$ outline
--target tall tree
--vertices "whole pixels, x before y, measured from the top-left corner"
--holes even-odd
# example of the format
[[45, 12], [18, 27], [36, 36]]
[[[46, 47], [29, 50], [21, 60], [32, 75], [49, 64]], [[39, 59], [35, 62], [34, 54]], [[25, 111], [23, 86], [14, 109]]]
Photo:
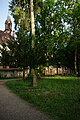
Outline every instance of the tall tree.
[[[35, 45], [35, 27], [34, 14], [34, 7], [33, 0], [30, 0], [30, 6], [31, 18], [31, 28], [32, 40], [32, 49], [34, 49]], [[36, 78], [37, 79], [36, 77], [35, 68], [32, 68], [33, 81], [33, 86], [34, 88], [37, 84]]]
[[[36, 68], [38, 65], [46, 63], [48, 63], [44, 65], [54, 65], [59, 66], [64, 65], [65, 67], [70, 65], [70, 67], [73, 67], [69, 63], [69, 62], [66, 63], [65, 61], [68, 61], [67, 57], [66, 58], [65, 53], [71, 58], [75, 61], [75, 70], [76, 72], [76, 68], [79, 66], [77, 61], [79, 61], [78, 57], [76, 56], [78, 55], [79, 57], [79, 48], [78, 46], [79, 42], [80, 22], [79, 11], [80, 7], [80, 3], [76, 0], [67, 1], [67, 0], [44, 0], [45, 1], [39, 0], [22, 0], [12, 0], [11, 5], [11, 9], [13, 16], [15, 20], [17, 30], [21, 30], [19, 29], [23, 27], [24, 33], [26, 29], [30, 38], [29, 37], [30, 42], [30, 46], [31, 44], [30, 50], [31, 52], [27, 55], [30, 55], [31, 64], [28, 64], [32, 67], [30, 68]], [[71, 51], [75, 49], [75, 50], [76, 55], [75, 53], [75, 56], [74, 55]], [[64, 60], [60, 59], [64, 56]], [[42, 7], [41, 11], [40, 8], [41, 7]], [[71, 47], [72, 45], [74, 47]], [[35, 17], [35, 22], [34, 20]], [[38, 5], [39, 7], [37, 7]], [[76, 45], [77, 47], [75, 47]], [[76, 49], [74, 48], [78, 48]], [[73, 62], [72, 60], [71, 62]], [[34, 78], [36, 78], [35, 76]], [[71, 46], [70, 45], [71, 43]]]
[[[38, 14], [38, 11], [40, 4], [39, 0], [38, 1], [34, 0], [35, 1], [31, 0], [25, 0], [21, 1], [23, 0], [17, 0], [19, 1], [15, 0], [16, 1], [12, 0], [10, 5], [10, 9], [12, 12], [12, 14], [15, 20], [15, 26], [19, 33], [20, 28], [24, 28], [23, 29], [25, 33], [25, 30], [27, 30], [30, 37], [29, 40], [32, 41], [28, 44], [32, 46], [28, 49], [30, 49], [30, 53], [28, 55], [30, 59], [28, 60], [30, 60], [30, 64], [28, 65], [32, 68], [33, 80], [33, 86], [36, 86], [36, 79], [35, 66], [37, 66], [32, 63], [34, 63], [31, 58], [31, 56], [35, 57], [34, 53], [35, 45], [35, 25], [34, 16], [35, 18], [34, 14], [35, 16], [37, 12]], [[22, 37], [21, 34], [20, 36]], [[24, 40], [24, 37], [23, 38]], [[26, 40], [27, 42], [27, 39]]]
[[78, 64], [78, 58], [79, 54], [78, 49], [80, 42], [80, 16], [79, 18], [80, 14], [79, 10], [80, 8], [80, 2], [77, 0], [73, 0], [75, 1], [70, 1], [72, 2], [68, 3], [68, 22], [70, 25], [71, 30], [70, 28], [71, 36], [71, 46], [73, 46], [74, 54], [74, 66], [75, 74], [77, 75], [79, 71], [78, 72], [79, 67], [78, 69], [79, 65], [78, 67], [79, 62]]

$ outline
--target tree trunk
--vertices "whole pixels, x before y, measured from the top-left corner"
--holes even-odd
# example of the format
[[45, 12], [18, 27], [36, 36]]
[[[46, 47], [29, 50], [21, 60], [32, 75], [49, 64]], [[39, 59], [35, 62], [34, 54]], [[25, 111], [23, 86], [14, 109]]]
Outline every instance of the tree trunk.
[[36, 82], [37, 78], [36, 74], [35, 69], [32, 68], [32, 72], [31, 70], [32, 74], [32, 78], [33, 76], [32, 81], [32, 86], [35, 87], [37, 86], [37, 80]]
[[[34, 42], [35, 34], [35, 27], [34, 14], [34, 8], [33, 10], [34, 7], [33, 0], [30, 0], [30, 6], [31, 18], [31, 27], [32, 39], [32, 48], [36, 47], [35, 46], [35, 40]], [[33, 75], [32, 84], [34, 88], [37, 84], [37, 80], [36, 82], [37, 78], [36, 75], [35, 70], [36, 69], [32, 68], [32, 77]]]
[[75, 74], [77, 75], [78, 74], [77, 69], [77, 46], [75, 49], [75, 58], [74, 62]]
[[35, 36], [35, 25], [34, 21], [35, 23], [34, 18], [34, 11], [33, 6], [34, 8], [33, 1], [34, 0], [30, 0], [30, 5], [31, 17], [31, 27], [32, 39], [32, 48], [36, 47], [35, 46], [34, 38]]
[[58, 74], [58, 65], [56, 69], [57, 71], [57, 76]]
[[23, 81], [25, 78], [25, 68], [23, 68]]

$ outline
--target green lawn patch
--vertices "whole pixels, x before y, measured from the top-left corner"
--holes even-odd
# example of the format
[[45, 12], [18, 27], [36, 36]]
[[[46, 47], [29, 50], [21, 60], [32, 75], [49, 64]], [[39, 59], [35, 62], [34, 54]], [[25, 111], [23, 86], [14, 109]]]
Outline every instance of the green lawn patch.
[[47, 77], [41, 78], [41, 79], [37, 81], [38, 85], [36, 88], [34, 88], [30, 86], [30, 82], [26, 81], [25, 83], [23, 80], [17, 81], [10, 81], [6, 82], [6, 85], [18, 95], [22, 98], [29, 102], [33, 104], [39, 109], [44, 112], [48, 115], [54, 120], [80, 120], [80, 78], [74, 77], [62, 77], [58, 76], [60, 77]]

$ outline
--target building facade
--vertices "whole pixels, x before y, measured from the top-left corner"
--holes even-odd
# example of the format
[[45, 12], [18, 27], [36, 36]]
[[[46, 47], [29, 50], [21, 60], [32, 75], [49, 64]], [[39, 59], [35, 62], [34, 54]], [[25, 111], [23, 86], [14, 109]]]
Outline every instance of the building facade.
[[[0, 69], [4, 68], [4, 67], [1, 62], [2, 55], [2, 51], [1, 51], [3, 48], [3, 44], [7, 45], [6, 46], [6, 49], [8, 49], [7, 44], [8, 41], [13, 40], [14, 40], [14, 35], [12, 31], [12, 22], [10, 16], [8, 15], [4, 25], [5, 25], [5, 27], [4, 31], [0, 30]], [[7, 66], [6, 67], [7, 69]]]
[[8, 15], [6, 20], [5, 23], [5, 30], [4, 31], [0, 30], [0, 44], [5, 43], [9, 40], [12, 39], [13, 35], [12, 34], [12, 22], [10, 16]]

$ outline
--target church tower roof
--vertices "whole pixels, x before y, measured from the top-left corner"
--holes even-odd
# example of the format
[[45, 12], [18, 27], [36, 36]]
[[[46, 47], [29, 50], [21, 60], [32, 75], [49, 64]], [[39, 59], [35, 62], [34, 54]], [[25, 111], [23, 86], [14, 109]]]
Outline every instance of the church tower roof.
[[11, 23], [11, 18], [9, 12], [8, 13], [7, 18], [5, 22], [6, 23]]
[[7, 17], [7, 20], [11, 21], [11, 18], [9, 14]]
[[8, 11], [8, 15], [7, 18], [5, 22], [5, 30], [6, 32], [11, 34], [12, 28], [12, 23], [11, 18], [9, 13]]

